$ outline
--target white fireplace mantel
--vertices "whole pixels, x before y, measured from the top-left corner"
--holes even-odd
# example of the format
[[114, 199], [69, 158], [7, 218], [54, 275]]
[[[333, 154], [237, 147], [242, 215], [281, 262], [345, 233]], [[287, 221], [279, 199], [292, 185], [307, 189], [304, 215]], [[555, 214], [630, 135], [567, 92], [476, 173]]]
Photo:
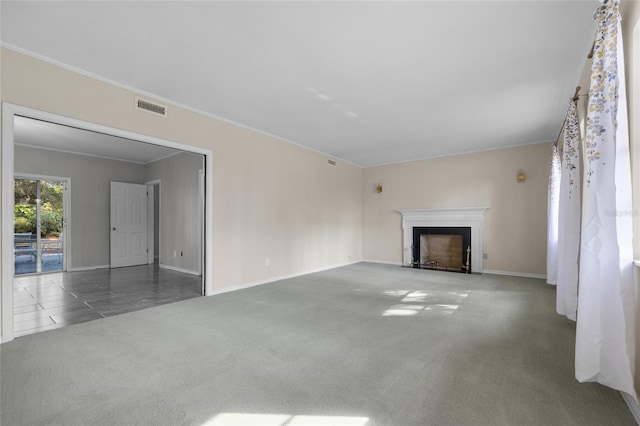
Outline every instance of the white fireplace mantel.
[[473, 273], [482, 273], [482, 233], [485, 211], [489, 208], [483, 207], [475, 207], [473, 208], [422, 209], [402, 209], [397, 211], [402, 214], [403, 242], [403, 265], [410, 266], [412, 261], [413, 227], [471, 227], [471, 268]]

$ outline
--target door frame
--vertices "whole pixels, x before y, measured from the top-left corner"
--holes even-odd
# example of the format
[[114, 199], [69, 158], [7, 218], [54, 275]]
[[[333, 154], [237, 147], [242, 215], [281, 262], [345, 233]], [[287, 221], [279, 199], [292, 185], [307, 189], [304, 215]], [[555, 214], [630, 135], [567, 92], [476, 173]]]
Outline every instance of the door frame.
[[[203, 212], [204, 210], [203, 202], [205, 198], [204, 191], [206, 186], [205, 181], [205, 174], [204, 169], [199, 169], [199, 213], [200, 215], [199, 220], [199, 224], [200, 228], [199, 232], [202, 233], [206, 227], [205, 225]], [[201, 238], [199, 248], [200, 251], [199, 256], [199, 271], [202, 275], [205, 260], [204, 255], [205, 251], [202, 239]], [[204, 280], [201, 284], [201, 294], [206, 296], [207, 292]]]
[[14, 173], [14, 179], [43, 180], [47, 181], [62, 182], [65, 187], [63, 193], [63, 223], [62, 240], [63, 260], [62, 271], [67, 271], [67, 266], [71, 264], [71, 260], [68, 260], [71, 252], [70, 247], [71, 237], [70, 239], [71, 225], [71, 205], [70, 201], [71, 193], [71, 181], [70, 177], [64, 177], [43, 175], [17, 172], [19, 173]]
[[147, 206], [147, 228], [148, 250], [148, 264], [154, 263], [156, 255], [159, 257], [161, 249], [161, 232], [158, 233], [158, 253], [155, 253], [155, 188], [157, 185], [158, 211], [158, 226], [160, 230], [161, 222], [161, 201], [162, 203], [161, 194], [161, 178], [146, 182], [149, 195]]
[[205, 166], [205, 182], [204, 219], [205, 227], [203, 235], [204, 239], [205, 262], [202, 277], [207, 294], [212, 294], [214, 286], [213, 281], [213, 150], [206, 149], [102, 125], [9, 103], [2, 102], [2, 204], [2, 243], [2, 280], [1, 284], [2, 314], [2, 329], [1, 342], [13, 341], [14, 336], [13, 327], [14, 323], [13, 318], [14, 311], [13, 300], [13, 246], [14, 242], [13, 233], [13, 223], [14, 219], [13, 208], [14, 198], [13, 187], [14, 165], [14, 116], [21, 116], [106, 134], [167, 147], [197, 154], [203, 155]]

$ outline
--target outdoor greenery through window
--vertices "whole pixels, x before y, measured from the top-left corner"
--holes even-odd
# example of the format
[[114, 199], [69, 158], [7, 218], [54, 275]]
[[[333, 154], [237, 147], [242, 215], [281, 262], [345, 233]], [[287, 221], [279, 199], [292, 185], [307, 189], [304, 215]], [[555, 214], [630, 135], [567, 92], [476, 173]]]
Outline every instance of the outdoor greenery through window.
[[65, 186], [63, 181], [32, 179], [14, 179], [14, 275], [48, 272], [62, 271], [64, 267], [64, 198]]
[[[40, 234], [42, 238], [59, 238], [62, 231], [63, 219], [63, 182], [48, 181], [40, 180], [40, 197], [41, 201], [40, 222]], [[16, 179], [14, 185], [15, 200], [14, 205], [14, 233], [30, 233], [37, 236], [37, 180]]]

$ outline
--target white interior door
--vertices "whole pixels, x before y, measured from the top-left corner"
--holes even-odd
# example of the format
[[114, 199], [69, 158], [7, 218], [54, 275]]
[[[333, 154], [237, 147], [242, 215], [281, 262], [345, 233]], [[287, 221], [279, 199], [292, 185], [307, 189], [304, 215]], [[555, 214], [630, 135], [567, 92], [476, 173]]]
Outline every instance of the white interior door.
[[110, 233], [110, 264], [111, 268], [147, 264], [147, 185], [116, 182], [111, 182], [111, 201], [110, 206], [111, 210], [110, 217], [111, 228]]

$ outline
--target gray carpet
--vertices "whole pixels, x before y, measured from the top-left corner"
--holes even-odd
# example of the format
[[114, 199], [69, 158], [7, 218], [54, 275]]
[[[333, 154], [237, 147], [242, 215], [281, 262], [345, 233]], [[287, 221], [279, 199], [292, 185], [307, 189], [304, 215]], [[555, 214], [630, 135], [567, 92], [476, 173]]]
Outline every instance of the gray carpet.
[[[0, 346], [1, 425], [179, 425], [221, 424], [230, 419], [247, 424], [250, 414], [279, 414], [290, 426], [307, 420], [330, 424], [362, 424], [367, 417], [367, 425], [636, 425], [619, 393], [597, 384], [577, 384], [573, 375], [574, 324], [554, 314], [555, 294], [542, 280], [489, 275], [466, 275], [363, 263], [211, 297], [198, 298], [20, 338]], [[333, 419], [300, 416], [342, 416]]]

